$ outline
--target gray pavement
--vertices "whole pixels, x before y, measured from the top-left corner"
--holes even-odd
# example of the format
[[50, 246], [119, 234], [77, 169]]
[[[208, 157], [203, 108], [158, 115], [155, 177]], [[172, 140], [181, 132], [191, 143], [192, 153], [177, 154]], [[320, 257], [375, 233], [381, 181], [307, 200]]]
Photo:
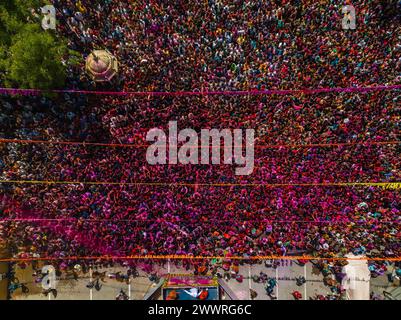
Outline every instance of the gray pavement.
[[[302, 299], [306, 300], [319, 294], [326, 295], [331, 293], [329, 287], [325, 286], [323, 282], [323, 276], [313, 270], [311, 262], [302, 267], [290, 260], [281, 260], [279, 266], [275, 269], [271, 267], [266, 267], [264, 263], [240, 266], [239, 272], [244, 278], [241, 283], [234, 279], [225, 281], [229, 288], [234, 291], [238, 298], [242, 300], [250, 299], [250, 288], [257, 292], [257, 296], [255, 300], [270, 300], [270, 297], [266, 294], [263, 283], [256, 283], [250, 278], [254, 275], [258, 275], [262, 272], [273, 278], [278, 279], [278, 284], [275, 289], [274, 294], [279, 300], [294, 300], [292, 293], [298, 290], [302, 295]], [[114, 300], [121, 288], [130, 296], [132, 300], [142, 300], [147, 293], [151, 291], [157, 285], [150, 281], [145, 273], [139, 271], [139, 277], [133, 278], [129, 287], [125, 282], [119, 282], [113, 279], [106, 278], [106, 282], [102, 283], [102, 288], [98, 291], [94, 289], [91, 290], [86, 287], [89, 281], [89, 274], [82, 274], [78, 280], [68, 279], [59, 280], [57, 285], [58, 295], [56, 300], [88, 300], [92, 298], [94, 300]], [[32, 275], [32, 269], [28, 268], [24, 270], [17, 269], [17, 275], [21, 282], [26, 284], [30, 290], [29, 294], [22, 294], [19, 289], [14, 293], [13, 298], [19, 300], [54, 300], [54, 296], [47, 297], [42, 294], [42, 290], [40, 284], [35, 284]], [[383, 291], [392, 292], [395, 298], [401, 299], [401, 290], [398, 282], [392, 283], [388, 281], [387, 274], [376, 278], [372, 278], [370, 286], [372, 291], [378, 294], [382, 295]], [[172, 265], [157, 269], [159, 274], [188, 274], [189, 272], [182, 268]], [[297, 286], [295, 278], [300, 276], [305, 276], [307, 283], [301, 286]], [[120, 271], [125, 272], [125, 268], [98, 269], [101, 272], [105, 271], [114, 273]], [[393, 267], [390, 267], [387, 273], [391, 273]]]
[[[231, 278], [227, 283], [240, 299], [249, 299], [249, 288], [253, 289], [258, 294], [255, 300], [270, 300], [270, 297], [266, 293], [263, 283], [255, 283], [253, 280], [249, 281], [249, 276], [258, 275], [262, 272], [273, 278], [277, 279], [277, 285], [274, 292], [274, 296], [279, 300], [294, 300], [292, 293], [295, 291], [299, 291], [302, 295], [304, 299], [309, 299], [309, 297], [313, 297], [317, 294], [322, 294], [326, 295], [330, 293], [329, 288], [324, 285], [322, 275], [316, 275], [312, 273], [312, 264], [308, 263], [305, 267], [297, 265], [295, 262], [287, 260], [282, 260], [277, 268], [266, 268], [264, 263], [250, 266], [240, 266], [240, 272], [246, 279], [241, 283]], [[303, 286], [297, 286], [295, 278], [303, 275], [307, 281]]]

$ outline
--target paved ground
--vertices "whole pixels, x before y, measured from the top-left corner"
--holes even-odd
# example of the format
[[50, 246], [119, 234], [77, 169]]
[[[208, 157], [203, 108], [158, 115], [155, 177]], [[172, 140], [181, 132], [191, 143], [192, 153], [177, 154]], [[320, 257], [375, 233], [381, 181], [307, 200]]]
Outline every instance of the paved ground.
[[[294, 300], [292, 293], [296, 290], [300, 292], [305, 300], [318, 294], [330, 295], [330, 289], [323, 284], [323, 279], [322, 275], [312, 269], [312, 264], [308, 263], [303, 267], [298, 265], [294, 262], [287, 260], [282, 260], [276, 269], [265, 267], [264, 263], [249, 266], [249, 265], [240, 266], [240, 274], [244, 276], [242, 284], [233, 278], [225, 282], [235, 293], [239, 299], [250, 299], [250, 294], [249, 287], [257, 292], [256, 300], [268, 300], [270, 299], [265, 292], [264, 285], [251, 281], [249, 276], [255, 275], [259, 275], [261, 271], [271, 277], [278, 279], [278, 284], [275, 290], [274, 294], [280, 300]], [[142, 300], [146, 294], [156, 287], [143, 272], [140, 272], [140, 276], [132, 280], [130, 286], [112, 279], [108, 279], [103, 283], [100, 291], [93, 289], [91, 290], [86, 287], [89, 281], [89, 274], [81, 276], [79, 280], [60, 280], [57, 285], [58, 295], [56, 300], [87, 300], [91, 298], [94, 300], [114, 300], [121, 288], [131, 296], [131, 300]], [[32, 300], [45, 300], [50, 298], [43, 295], [40, 285], [33, 283], [32, 270], [28, 268], [25, 271], [17, 270], [17, 276], [22, 283], [26, 283], [30, 290], [29, 294], [22, 294], [19, 289], [13, 296], [14, 299], [21, 300], [25, 299]], [[395, 297], [401, 300], [401, 287], [396, 287], [388, 281], [387, 276], [385, 275], [380, 277], [371, 279], [371, 291], [382, 295], [383, 291], [392, 292]], [[172, 265], [163, 269], [159, 269], [159, 273], [166, 274], [169, 272], [174, 274], [184, 274], [189, 272]], [[297, 286], [294, 279], [300, 275], [304, 276], [307, 281], [305, 285]], [[110, 272], [124, 271], [123, 267], [98, 270]], [[392, 269], [390, 267], [388, 273], [391, 273]], [[52, 295], [50, 299], [55, 299]]]
[[[304, 275], [304, 267], [301, 267], [289, 261], [287, 267], [284, 262], [277, 269], [267, 268], [262, 264], [250, 266], [240, 266], [240, 272], [245, 278], [242, 284], [233, 279], [229, 280], [227, 284], [236, 294], [241, 299], [249, 299], [249, 289], [250, 287], [258, 293], [257, 300], [263, 300], [270, 299], [266, 294], [263, 284], [259, 284], [249, 280], [249, 275], [258, 275], [262, 271], [272, 277], [279, 279], [277, 289], [275, 293], [279, 299], [293, 299], [291, 293], [295, 290], [299, 291], [306, 297], [312, 296], [317, 293], [324, 294], [329, 293], [327, 289], [322, 282], [322, 277], [313, 274], [310, 263], [306, 266], [307, 282], [306, 286], [298, 287], [293, 279], [297, 276]], [[156, 286], [148, 279], [144, 273], [140, 273], [139, 277], [133, 279], [130, 287], [125, 283], [118, 282], [112, 279], [106, 279], [107, 283], [102, 283], [102, 287], [100, 291], [93, 289], [91, 290], [86, 287], [89, 281], [89, 275], [83, 276], [78, 280], [60, 280], [57, 285], [58, 295], [56, 300], [85, 300], [90, 299], [91, 295], [93, 300], [113, 300], [122, 288], [127, 294], [131, 293], [131, 299], [138, 300], [142, 298]], [[13, 296], [14, 299], [43, 300], [50, 299], [41, 293], [42, 290], [40, 285], [34, 283], [32, 276], [32, 270], [29, 268], [25, 270], [17, 269], [17, 276], [23, 284], [25, 282], [30, 290], [30, 294], [22, 294], [19, 289]], [[168, 269], [160, 269], [159, 272], [167, 272], [179, 274], [189, 273], [185, 270], [172, 266]], [[107, 269], [108, 272], [124, 271], [122, 268]], [[56, 298], [50, 296], [52, 300]]]
[[[318, 294], [329, 294], [330, 290], [323, 283], [323, 277], [320, 275], [315, 275], [312, 271], [312, 264], [308, 263], [304, 268], [291, 261], [283, 260], [276, 269], [265, 267], [264, 263], [250, 266], [240, 266], [240, 273], [248, 278], [241, 283], [238, 283], [238, 281], [231, 279], [227, 283], [240, 299], [250, 299], [249, 292], [249, 287], [256, 291], [258, 295], [255, 300], [270, 300], [270, 297], [265, 293], [264, 284], [251, 281], [249, 281], [249, 275], [259, 275], [261, 271], [270, 277], [278, 279], [277, 285], [274, 294], [278, 300], [294, 300], [292, 293], [295, 291], [299, 291], [305, 300]], [[296, 285], [295, 277], [304, 276], [307, 281], [305, 285], [299, 286]]]
[[[58, 294], [56, 299], [53, 295], [46, 296], [42, 294], [42, 289], [40, 284], [35, 284], [32, 275], [32, 269], [30, 268], [23, 270], [17, 269], [17, 276], [21, 283], [26, 283], [30, 291], [29, 294], [24, 294], [19, 290], [14, 293], [13, 298], [17, 300], [90, 300], [91, 298], [94, 300], [114, 300], [122, 288], [127, 295], [130, 295], [132, 300], [139, 300], [143, 299], [147, 292], [156, 286], [151, 282], [144, 273], [140, 273], [139, 277], [133, 279], [131, 285], [128, 285], [124, 282], [119, 282], [114, 279], [110, 279], [106, 277], [105, 282], [100, 281], [102, 286], [99, 292], [95, 288], [89, 289], [86, 287], [90, 280], [89, 274], [82, 275], [78, 280], [71, 279], [65, 280], [58, 280], [57, 287]], [[106, 271], [109, 273], [114, 273], [120, 271], [124, 272], [124, 268], [110, 268], [99, 270], [102, 271]]]
[[375, 278], [371, 278], [370, 287], [371, 292], [378, 294], [382, 296], [384, 291], [391, 293], [392, 297], [393, 295], [396, 300], [401, 300], [401, 288], [400, 281], [389, 282], [388, 277], [392, 272], [394, 267], [393, 266], [389, 266], [388, 270], [385, 275]]

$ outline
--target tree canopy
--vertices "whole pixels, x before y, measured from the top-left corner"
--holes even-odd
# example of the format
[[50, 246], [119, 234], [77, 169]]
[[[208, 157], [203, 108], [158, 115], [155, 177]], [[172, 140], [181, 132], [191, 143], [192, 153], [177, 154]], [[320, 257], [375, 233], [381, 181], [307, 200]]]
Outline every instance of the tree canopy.
[[39, 0], [8, 0], [0, 4], [0, 80], [1, 86], [24, 88], [47, 89], [62, 88], [65, 83], [68, 61], [70, 55], [76, 59], [76, 54], [67, 48], [66, 41], [57, 35], [54, 30], [42, 30], [41, 25], [42, 17], [39, 10], [47, 2]]

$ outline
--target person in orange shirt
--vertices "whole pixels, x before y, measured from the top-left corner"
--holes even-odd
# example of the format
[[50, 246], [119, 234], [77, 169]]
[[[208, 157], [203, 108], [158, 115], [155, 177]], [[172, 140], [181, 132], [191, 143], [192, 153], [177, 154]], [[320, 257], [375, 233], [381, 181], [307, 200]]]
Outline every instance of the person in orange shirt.
[[167, 300], [177, 300], [178, 298], [178, 292], [177, 294], [176, 290], [172, 290], [171, 293], [170, 291], [166, 299]]
[[199, 299], [202, 300], [207, 300], [208, 296], [208, 289], [204, 289], [206, 290], [202, 290], [199, 296]]

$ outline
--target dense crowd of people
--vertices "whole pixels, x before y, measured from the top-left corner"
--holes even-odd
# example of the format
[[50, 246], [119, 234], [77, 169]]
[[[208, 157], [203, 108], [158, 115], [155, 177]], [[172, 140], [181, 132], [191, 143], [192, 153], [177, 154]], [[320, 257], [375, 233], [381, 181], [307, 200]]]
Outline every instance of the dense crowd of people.
[[[2, 207], [0, 237], [8, 242], [15, 257], [60, 257], [60, 269], [73, 267], [78, 261], [62, 257], [154, 255], [226, 256], [224, 260], [185, 260], [179, 262], [197, 270], [216, 270], [216, 265], [229, 269], [238, 265], [229, 257], [282, 256], [295, 253], [330, 258], [352, 253], [372, 257], [401, 257], [401, 191], [371, 186], [292, 186], [296, 184], [331, 184], [341, 182], [401, 182], [400, 161], [400, 90], [377, 91], [366, 92], [233, 96], [223, 95], [173, 96], [101, 96], [66, 94], [56, 97], [1, 97], [0, 134], [2, 138], [53, 141], [49, 143], [0, 143], [0, 180], [106, 182], [123, 184], [57, 184], [1, 183]], [[401, 77], [401, 32], [400, 15], [396, 1], [392, 8], [369, 1], [353, 1], [357, 16], [357, 29], [344, 31], [341, 26], [343, 3], [331, 0], [309, 3], [298, 1], [148, 1], [53, 1], [58, 11], [58, 32], [69, 40], [70, 48], [80, 52], [84, 59], [94, 48], [105, 48], [118, 58], [120, 70], [118, 78], [111, 85], [115, 90], [140, 91], [222, 91], [338, 87], [357, 87], [399, 84]], [[179, 128], [255, 129], [255, 170], [251, 176], [235, 176], [233, 165], [149, 165], [146, 161], [146, 132], [155, 127], [166, 128], [171, 120], [177, 120]], [[99, 90], [86, 74], [83, 67], [69, 71], [69, 88]], [[61, 144], [54, 141], [94, 142], [120, 144], [114, 147], [79, 144]], [[383, 271], [383, 262], [370, 261], [371, 274]], [[141, 260], [141, 267], [151, 270], [152, 260]], [[126, 265], [138, 264], [135, 260], [121, 260]], [[149, 185], [127, 185], [143, 181]], [[290, 184], [279, 187], [270, 184]], [[227, 184], [222, 187], [208, 184]]]

